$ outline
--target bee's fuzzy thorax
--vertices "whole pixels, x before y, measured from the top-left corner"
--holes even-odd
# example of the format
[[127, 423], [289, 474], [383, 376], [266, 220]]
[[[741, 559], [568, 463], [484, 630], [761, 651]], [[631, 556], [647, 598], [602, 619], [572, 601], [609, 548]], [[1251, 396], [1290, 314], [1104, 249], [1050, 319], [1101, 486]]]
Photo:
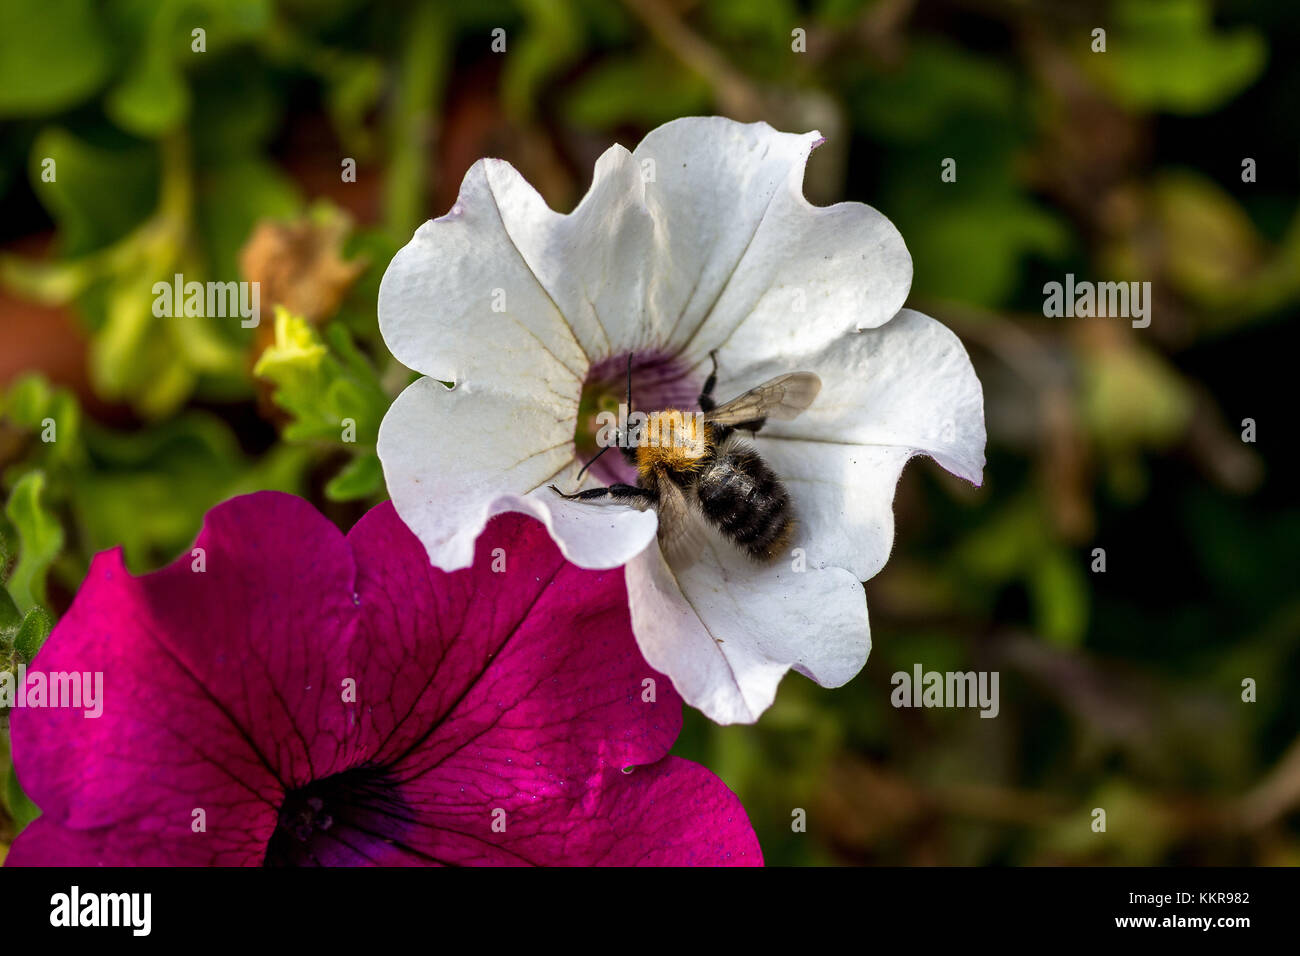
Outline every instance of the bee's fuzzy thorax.
[[664, 469], [677, 472], [698, 471], [704, 465], [711, 442], [710, 428], [692, 413], [670, 409], [656, 413], [652, 418], [659, 442], [641, 442], [636, 448], [636, 464], [639, 476], [646, 477], [657, 470]]

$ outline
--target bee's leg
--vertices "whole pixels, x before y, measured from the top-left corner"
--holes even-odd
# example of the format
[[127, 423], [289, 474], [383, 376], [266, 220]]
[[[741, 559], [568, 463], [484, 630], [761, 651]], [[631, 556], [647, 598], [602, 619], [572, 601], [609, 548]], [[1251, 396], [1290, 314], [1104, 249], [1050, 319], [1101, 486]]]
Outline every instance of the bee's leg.
[[608, 497], [616, 500], [653, 502], [657, 500], [657, 496], [652, 490], [621, 483], [617, 483], [611, 486], [588, 489], [571, 494], [562, 493], [553, 483], [549, 488], [564, 498], [570, 500], [588, 500], [599, 499]]
[[762, 428], [766, 421], [766, 417], [737, 423], [732, 428], [748, 431], [752, 433], [756, 433]]
[[716, 384], [717, 374], [717, 367], [716, 348], [709, 353], [712, 363], [712, 370], [706, 381], [698, 399], [699, 408], [705, 412], [713, 410], [717, 404], [713, 397], [713, 391]]

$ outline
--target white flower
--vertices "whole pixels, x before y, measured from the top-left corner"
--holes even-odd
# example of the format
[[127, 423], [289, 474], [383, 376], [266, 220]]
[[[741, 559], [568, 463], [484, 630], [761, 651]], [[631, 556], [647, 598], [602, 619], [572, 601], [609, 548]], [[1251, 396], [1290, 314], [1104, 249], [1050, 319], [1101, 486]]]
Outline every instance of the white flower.
[[[772, 703], [779, 680], [791, 667], [825, 686], [840, 686], [862, 669], [871, 644], [862, 582], [880, 571], [893, 545], [893, 493], [906, 460], [922, 452], [973, 484], [981, 482], [985, 441], [982, 390], [960, 341], [940, 323], [902, 307], [911, 282], [911, 259], [897, 230], [878, 211], [857, 202], [815, 208], [802, 197], [803, 168], [820, 135], [779, 133], [764, 123], [744, 125], [717, 117], [677, 119], [651, 132], [632, 154], [616, 144], [599, 157], [590, 190], [572, 214], [558, 215], [504, 160], [480, 160], [468, 171], [452, 211], [423, 225], [387, 268], [378, 299], [382, 335], [397, 358], [425, 376], [400, 394], [383, 421], [377, 446], [396, 511], [424, 543], [433, 564], [448, 570], [471, 565], [475, 540], [491, 515], [523, 511], [543, 521], [569, 561], [590, 569], [624, 565], [634, 630], [648, 663], [669, 676], [683, 697], [718, 723], [752, 722]], [[547, 485], [573, 491], [581, 464], [592, 455], [593, 408], [622, 399], [627, 354], [635, 354], [633, 402], [636, 409], [693, 408], [716, 348], [719, 372], [715, 397], [723, 402], [783, 371], [815, 371], [824, 385], [813, 406], [795, 421], [767, 423], [754, 445], [787, 484], [798, 522], [789, 557], [760, 566], [716, 534], [689, 567], [669, 567], [656, 544], [657, 514], [619, 503], [564, 500]], [[612, 453], [584, 476], [584, 487], [632, 478], [632, 471]]]

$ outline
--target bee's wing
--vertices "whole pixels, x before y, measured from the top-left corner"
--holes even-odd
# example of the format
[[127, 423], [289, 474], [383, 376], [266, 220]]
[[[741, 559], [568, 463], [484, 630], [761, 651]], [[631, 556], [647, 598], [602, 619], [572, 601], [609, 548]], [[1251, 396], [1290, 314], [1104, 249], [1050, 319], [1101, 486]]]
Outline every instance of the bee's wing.
[[707, 543], [703, 519], [696, 511], [687, 495], [680, 485], [668, 479], [661, 479], [658, 483], [658, 500], [656, 506], [659, 524], [658, 537], [663, 557], [672, 565], [679, 568], [688, 566], [696, 560]]
[[705, 420], [724, 425], [733, 425], [758, 419], [769, 418], [786, 421], [794, 419], [811, 405], [820, 391], [821, 381], [816, 374], [809, 372], [794, 372], [775, 377], [753, 388], [734, 399], [704, 414]]

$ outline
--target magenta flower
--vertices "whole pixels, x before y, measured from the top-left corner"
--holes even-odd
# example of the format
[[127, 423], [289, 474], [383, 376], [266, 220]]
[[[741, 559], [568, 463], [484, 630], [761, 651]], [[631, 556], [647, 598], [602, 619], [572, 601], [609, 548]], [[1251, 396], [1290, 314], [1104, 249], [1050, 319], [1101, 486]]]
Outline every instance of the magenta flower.
[[76, 708], [22, 708], [11, 711], [12, 747], [19, 781], [44, 812], [13, 844], [7, 862], [18, 865], [675, 864], [761, 864], [758, 844], [739, 800], [706, 768], [666, 754], [680, 730], [682, 702], [669, 682], [647, 666], [632, 636], [622, 570], [591, 572], [566, 563], [540, 523], [517, 514], [497, 517], [479, 540], [474, 566], [449, 574], [430, 567], [422, 547], [386, 504], [374, 509], [345, 537], [307, 503], [288, 494], [262, 493], [229, 501], [210, 512], [192, 554], [155, 573], [133, 578], [117, 550], [98, 555], [72, 607], [33, 663], [32, 671], [103, 672], [103, 714], [97, 719]]

